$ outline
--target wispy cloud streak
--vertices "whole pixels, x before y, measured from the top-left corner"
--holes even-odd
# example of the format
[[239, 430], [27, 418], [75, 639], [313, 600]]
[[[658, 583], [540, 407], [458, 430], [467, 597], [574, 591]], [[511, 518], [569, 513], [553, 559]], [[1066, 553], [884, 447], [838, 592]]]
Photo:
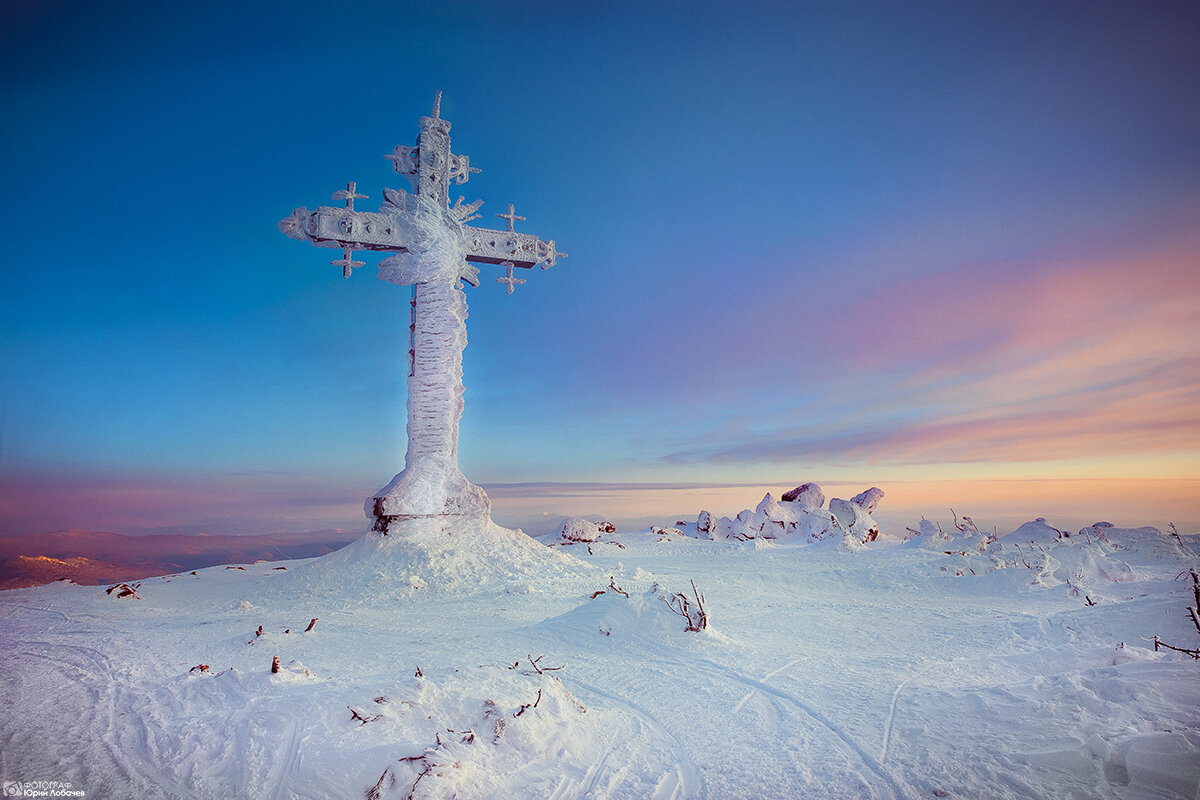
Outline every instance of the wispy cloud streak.
[[[697, 440], [663, 459], [668, 463], [784, 462], [806, 460], [846, 463], [952, 463], [968, 461], [1034, 461], [1200, 449], [1200, 248], [1182, 248], [1111, 262], [1079, 264], [1032, 264], [1004, 270], [965, 269], [860, 296], [842, 315], [865, 323], [827, 328], [825, 345], [834, 352], [825, 381], [835, 389], [819, 403], [808, 402], [756, 422], [753, 433], [731, 431]], [[795, 382], [775, 382], [781, 396], [797, 390]]]

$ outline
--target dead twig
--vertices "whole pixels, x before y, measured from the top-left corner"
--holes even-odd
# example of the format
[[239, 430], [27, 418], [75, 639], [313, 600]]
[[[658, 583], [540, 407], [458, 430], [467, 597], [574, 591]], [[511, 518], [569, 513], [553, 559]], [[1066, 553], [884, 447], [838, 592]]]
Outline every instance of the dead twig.
[[610, 580], [609, 589], [621, 594], [628, 598], [629, 598], [630, 594], [619, 587], [615, 584], [615, 577], [610, 576]]
[[368, 716], [365, 716], [355, 709], [349, 706], [346, 707], [352, 712], [352, 719], [356, 719], [360, 721], [360, 724], [366, 724], [370, 722], [376, 721], [382, 717], [382, 714], [376, 714]]
[[1193, 582], [1194, 606], [1188, 608], [1192, 620], [1197, 629], [1200, 634], [1200, 578], [1195, 570], [1191, 568], [1190, 572]]
[[[383, 790], [394, 788], [395, 782], [395, 778], [391, 766], [384, 771], [377, 783], [367, 791], [365, 795], [368, 800], [380, 800]], [[385, 781], [389, 781], [385, 787]]]
[[540, 655], [535, 659], [530, 655], [527, 656], [530, 663], [538, 674], [544, 674], [545, 672], [558, 671], [564, 668], [563, 666], [553, 667], [541, 666], [537, 663], [543, 659], [545, 655]]
[[514, 713], [514, 717], [519, 717], [527, 710], [531, 708], [536, 708], [542, 698], [542, 691], [540, 688], [538, 691], [537, 697], [533, 703], [529, 704], [521, 704], [518, 710]]
[[1160, 647], [1186, 654], [1197, 660], [1200, 660], [1200, 648], [1194, 649], [1180, 648], [1161, 641], [1156, 634], [1153, 638], [1155, 652], [1159, 651]]
[[195, 666], [189, 670], [189, 674], [196, 671], [204, 672], [208, 672], [210, 668], [210, 665], [200, 663]]
[[[1189, 569], [1176, 576], [1176, 580], [1186, 574], [1190, 575], [1193, 583], [1192, 588], [1195, 606], [1187, 607], [1188, 615], [1200, 635], [1200, 578], [1195, 569]], [[1191, 656], [1193, 659], [1200, 660], [1200, 647], [1194, 648], [1184, 648], [1168, 644], [1161, 641], [1156, 634], [1153, 639], [1155, 652], [1162, 647]]]
[[314, 627], [318, 620], [318, 618], [312, 618], [310, 622], [306, 628], [304, 632], [306, 633], [311, 631]]

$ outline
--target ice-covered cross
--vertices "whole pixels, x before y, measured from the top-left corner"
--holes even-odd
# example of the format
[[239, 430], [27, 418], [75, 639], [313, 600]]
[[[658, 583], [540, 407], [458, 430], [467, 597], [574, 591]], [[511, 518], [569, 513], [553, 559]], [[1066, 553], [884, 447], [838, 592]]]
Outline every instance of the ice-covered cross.
[[445, 517], [449, 532], [454, 517], [488, 517], [491, 503], [483, 489], [468, 482], [457, 463], [459, 423], [463, 407], [462, 355], [466, 342], [466, 299], [461, 284], [479, 285], [477, 264], [503, 265], [508, 293], [525, 280], [514, 277], [514, 268], [550, 267], [567, 254], [557, 251], [555, 242], [513, 230], [515, 220], [522, 220], [509, 205], [507, 232], [467, 226], [483, 201], [463, 205], [461, 196], [451, 207], [448, 185], [465, 183], [478, 169], [470, 166], [468, 157], [450, 153], [449, 122], [440, 118], [440, 91], [431, 116], [421, 117], [417, 146], [398, 146], [386, 158], [412, 183], [413, 193], [383, 188], [384, 200], [378, 212], [355, 211], [356, 183], [334, 193], [334, 200], [346, 200], [345, 207], [298, 208], [278, 225], [290, 237], [319, 246], [341, 249], [344, 257], [331, 263], [342, 266], [345, 278], [362, 262], [353, 260], [353, 250], [370, 250], [393, 254], [379, 262], [379, 279], [414, 288], [410, 375], [408, 381], [408, 440], [405, 469], [366, 502], [366, 511], [379, 533], [400, 532], [406, 519]]

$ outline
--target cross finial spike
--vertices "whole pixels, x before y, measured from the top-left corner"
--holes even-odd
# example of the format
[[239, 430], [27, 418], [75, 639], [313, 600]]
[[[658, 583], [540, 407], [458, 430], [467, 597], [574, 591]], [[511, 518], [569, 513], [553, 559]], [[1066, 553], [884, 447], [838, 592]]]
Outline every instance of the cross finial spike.
[[335, 260], [331, 262], [334, 266], [343, 266], [343, 277], [348, 280], [351, 276], [353, 268], [364, 266], [365, 262], [352, 260], [352, 249], [348, 247], [343, 247], [343, 258], [339, 260]]
[[439, 90], [436, 95], [435, 102], [432, 115], [434, 119], [440, 119], [440, 107], [442, 96], [442, 91]]
[[516, 285], [525, 284], [525, 279], [514, 277], [514, 270], [515, 264], [510, 261], [506, 261], [501, 264], [506, 267], [506, 276], [496, 279], [496, 281], [506, 285], [507, 292], [510, 296], [512, 294]]
[[516, 230], [514, 225], [516, 220], [524, 221], [527, 219], [523, 216], [516, 215], [514, 205], [510, 203], [508, 207], [507, 213], [495, 215], [499, 218], [507, 220], [507, 230], [511, 232]]
[[354, 210], [354, 199], [367, 199], [366, 195], [356, 193], [356, 182], [348, 182], [346, 190], [339, 190], [333, 193], [332, 198], [336, 200], [346, 200], [346, 209]]

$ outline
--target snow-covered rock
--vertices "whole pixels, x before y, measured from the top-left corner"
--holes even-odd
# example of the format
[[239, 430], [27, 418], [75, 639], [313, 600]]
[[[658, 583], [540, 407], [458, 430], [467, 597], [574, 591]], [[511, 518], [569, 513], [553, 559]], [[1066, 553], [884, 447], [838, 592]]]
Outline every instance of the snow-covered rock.
[[697, 518], [696, 527], [697, 533], [710, 539], [714, 539], [718, 538], [720, 529], [718, 521], [714, 519], [713, 515], [706, 510], [701, 510]]
[[563, 520], [559, 528], [558, 535], [562, 540], [576, 542], [595, 542], [599, 537], [601, 528], [597, 524], [585, 519], [577, 517], [568, 517]]
[[815, 483], [805, 483], [793, 489], [783, 493], [781, 497], [782, 502], [795, 503], [806, 508], [814, 509], [824, 507], [825, 497], [820, 487]]
[[830, 500], [830, 511], [841, 527], [862, 543], [873, 541], [879, 536], [879, 529], [877, 524], [865, 508], [856, 502], [835, 498]]
[[884, 495], [884, 491], [876, 487], [872, 487], [859, 494], [852, 498], [852, 502], [860, 506], [865, 512], [869, 513], [873, 512]]
[[1045, 518], [1040, 517], [1032, 521], [1024, 523], [1014, 531], [1003, 538], [1009, 541], [1016, 541], [1043, 544], [1059, 543], [1065, 538], [1070, 539], [1069, 534], [1049, 525]]
[[821, 541], [832, 535], [839, 541], [843, 533], [858, 537], [860, 542], [868, 539], [872, 529], [877, 536], [878, 529], [869, 516], [857, 506], [859, 526], [843, 528], [831, 513], [820, 506], [817, 501], [824, 502], [819, 488], [814, 484], [805, 484], [797, 495], [802, 501], [777, 501], [771, 493], [766, 494], [754, 510], [744, 509], [732, 520], [723, 519], [719, 527], [730, 537], [737, 539], [768, 539], [791, 543], [811, 543]]

